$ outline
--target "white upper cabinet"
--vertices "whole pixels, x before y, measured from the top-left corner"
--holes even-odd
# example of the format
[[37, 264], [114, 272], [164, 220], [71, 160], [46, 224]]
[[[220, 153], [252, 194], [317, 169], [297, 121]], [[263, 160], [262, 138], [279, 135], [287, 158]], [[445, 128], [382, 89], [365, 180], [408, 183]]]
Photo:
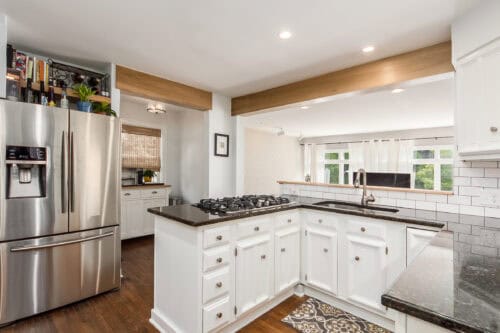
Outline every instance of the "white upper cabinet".
[[317, 227], [315, 226], [307, 226], [305, 238], [304, 242], [305, 246], [305, 267], [306, 281], [309, 286], [315, 287], [337, 295], [338, 283], [337, 275], [338, 269], [338, 235], [336, 230]]
[[460, 158], [464, 160], [500, 160], [500, 93], [500, 32], [500, 1], [485, 1], [473, 10], [454, 22], [452, 29], [453, 61], [456, 71], [456, 113], [455, 117], [456, 129], [456, 137]]
[[298, 226], [292, 227], [277, 231], [275, 235], [275, 287], [276, 293], [279, 293], [290, 288], [299, 282], [300, 278], [300, 227]]

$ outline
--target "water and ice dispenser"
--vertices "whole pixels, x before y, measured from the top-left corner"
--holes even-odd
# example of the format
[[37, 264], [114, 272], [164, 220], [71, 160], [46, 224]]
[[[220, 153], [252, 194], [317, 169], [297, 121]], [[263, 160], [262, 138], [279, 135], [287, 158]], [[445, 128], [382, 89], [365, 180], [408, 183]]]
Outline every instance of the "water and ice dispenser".
[[45, 147], [34, 147], [6, 146], [6, 176], [7, 180], [6, 182], [7, 188], [6, 195], [7, 199], [22, 198], [27, 198], [46, 197], [46, 191], [47, 154]]

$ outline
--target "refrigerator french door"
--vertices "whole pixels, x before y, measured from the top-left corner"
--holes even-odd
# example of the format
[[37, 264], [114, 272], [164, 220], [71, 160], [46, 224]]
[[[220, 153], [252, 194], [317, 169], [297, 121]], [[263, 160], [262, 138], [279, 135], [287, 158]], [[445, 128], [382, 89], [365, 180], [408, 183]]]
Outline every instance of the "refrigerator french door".
[[118, 121], [110, 117], [51, 107], [0, 100], [0, 325], [67, 304], [119, 287], [120, 283], [119, 195], [119, 166]]

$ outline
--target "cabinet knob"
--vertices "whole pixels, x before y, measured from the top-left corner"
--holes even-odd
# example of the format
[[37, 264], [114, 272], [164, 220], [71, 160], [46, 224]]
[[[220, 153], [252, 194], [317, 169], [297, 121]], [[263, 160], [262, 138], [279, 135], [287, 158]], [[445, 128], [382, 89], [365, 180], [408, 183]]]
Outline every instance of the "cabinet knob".
[[155, 191], [152, 191], [152, 194], [157, 194], [159, 192]]
[[287, 222], [290, 223], [292, 222], [292, 219], [288, 219]]
[[221, 263], [223, 259], [220, 257], [219, 256], [216, 260], [217, 263]]
[[357, 255], [355, 258], [356, 261], [359, 261], [360, 259], [359, 255], [358, 257]]
[[266, 259], [266, 255], [264, 254], [265, 255], [261, 255], [261, 259], [263, 260]]
[[326, 253], [329, 251], [327, 250], [329, 249], [325, 248], [322, 250]]
[[128, 193], [123, 194], [126, 196], [130, 196], [132, 194]]
[[223, 287], [222, 286], [222, 282], [218, 282], [217, 284], [216, 282], [216, 287], [219, 288]]
[[498, 130], [498, 128], [493, 126], [491, 128], [490, 126], [490, 130], [492, 133], [496, 133]]
[[322, 223], [324, 221], [322, 219], [318, 219], [318, 223]]
[[220, 312], [216, 314], [216, 317], [220, 319], [221, 317], [222, 319], [223, 314]]
[[255, 232], [256, 230], [256, 232], [260, 230], [260, 229], [257, 225], [254, 229]]
[[220, 239], [221, 241], [223, 237], [221, 235], [217, 235], [219, 236], [216, 236], [216, 240], [220, 241]]
[[364, 232], [366, 231], [366, 228], [365, 227], [361, 227], [361, 231]]
[[285, 248], [281, 248], [281, 252], [285, 252]]

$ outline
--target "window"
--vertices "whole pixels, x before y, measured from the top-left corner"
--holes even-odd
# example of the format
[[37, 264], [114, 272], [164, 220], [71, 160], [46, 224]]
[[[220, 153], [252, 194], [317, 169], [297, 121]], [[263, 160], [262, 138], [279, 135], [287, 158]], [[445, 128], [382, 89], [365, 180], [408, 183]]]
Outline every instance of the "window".
[[160, 148], [161, 140], [161, 130], [127, 125], [123, 125], [122, 128], [121, 140], [122, 144], [122, 168], [145, 169], [149, 169], [155, 171], [159, 171], [161, 166]]
[[349, 184], [349, 152], [342, 150], [330, 150], [325, 152], [324, 157], [324, 182], [328, 184]]
[[413, 159], [412, 163], [413, 167], [413, 178], [414, 188], [418, 189], [435, 190], [449, 191], [453, 190], [453, 149], [449, 146], [438, 146], [434, 147], [415, 147], [413, 154]]

